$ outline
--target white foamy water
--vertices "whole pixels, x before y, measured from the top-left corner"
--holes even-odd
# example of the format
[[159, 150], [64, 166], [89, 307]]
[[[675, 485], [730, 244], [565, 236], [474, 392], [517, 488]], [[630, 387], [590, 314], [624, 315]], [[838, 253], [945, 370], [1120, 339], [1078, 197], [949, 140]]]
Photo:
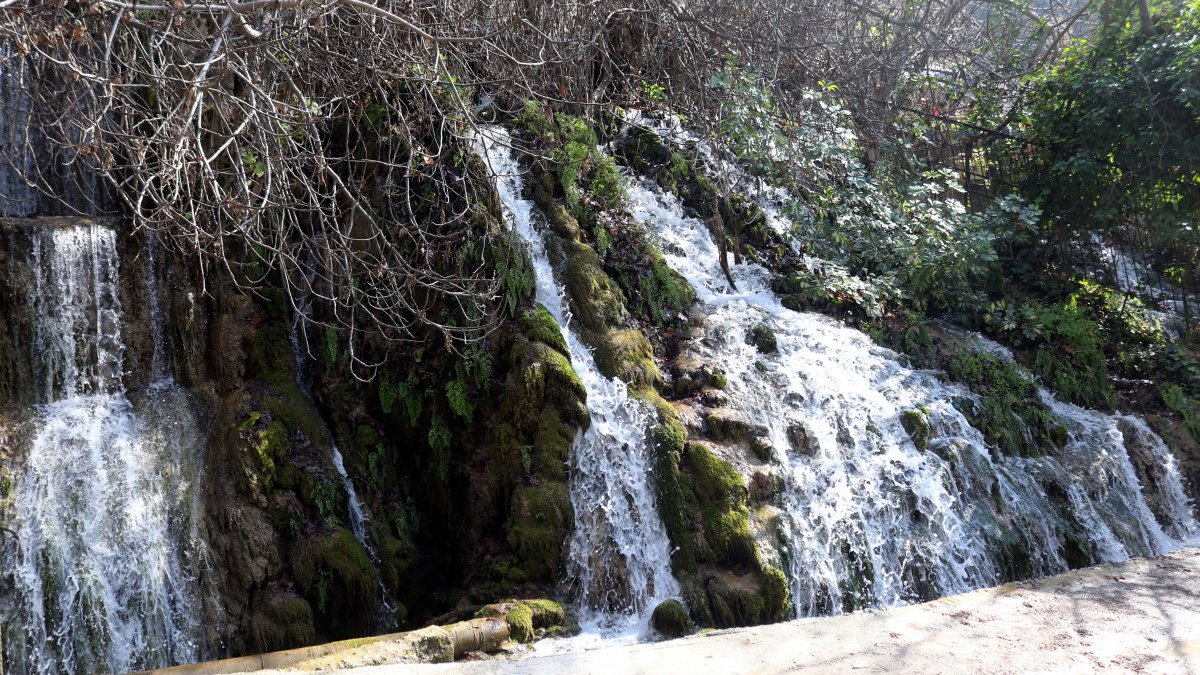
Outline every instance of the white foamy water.
[[575, 648], [596, 642], [596, 634], [608, 639], [630, 639], [644, 632], [649, 613], [660, 600], [678, 596], [680, 589], [671, 572], [669, 541], [657, 510], [646, 432], [654, 414], [644, 405], [631, 398], [623, 381], [604, 377], [597, 368], [591, 352], [572, 331], [563, 291], [556, 281], [536, 219], [534, 205], [522, 197], [521, 169], [512, 150], [510, 136], [503, 128], [484, 128], [476, 142], [479, 154], [486, 159], [496, 177], [496, 183], [507, 221], [528, 246], [536, 275], [536, 298], [555, 318], [568, 345], [571, 363], [586, 388], [591, 426], [576, 437], [569, 461], [569, 490], [576, 521], [569, 545], [568, 579], [580, 607], [586, 635], [575, 641]]
[[205, 549], [196, 532], [196, 492], [203, 441], [186, 395], [165, 378], [131, 400], [122, 383], [124, 363], [115, 232], [103, 226], [83, 225], [33, 232], [29, 256], [34, 278], [30, 301], [36, 312], [35, 354], [42, 405], [37, 407], [27, 458], [18, 479], [13, 521], [19, 540], [7, 549], [3, 564], [16, 589], [15, 613], [8, 621], [5, 636], [7, 666], [15, 673], [79, 673], [118, 672], [195, 661], [203, 652], [198, 574]]
[[[783, 552], [798, 615], [836, 613], [860, 607], [896, 605], [966, 591], [1017, 576], [1038, 576], [1066, 570], [1069, 548], [1085, 548], [1098, 561], [1169, 551], [1194, 528], [1175, 466], [1160, 441], [1142, 443], [1155, 460], [1149, 463], [1162, 504], [1159, 523], [1130, 462], [1117, 419], [1047, 399], [1071, 438], [1063, 451], [1032, 459], [1008, 457], [994, 453], [958, 409], [973, 397], [966, 389], [905, 366], [895, 354], [874, 344], [869, 337], [820, 314], [788, 311], [770, 289], [767, 271], [753, 264], [730, 265], [738, 290], [731, 290], [720, 268], [717, 246], [703, 223], [686, 215], [676, 198], [646, 181], [632, 181], [629, 187], [634, 216], [654, 234], [669, 264], [688, 280], [707, 309], [706, 334], [691, 349], [725, 371], [730, 412], [764, 428], [784, 480], [782, 503], [785, 513]], [[927, 452], [918, 449], [900, 423], [902, 413], [924, 409], [933, 429]], [[760, 354], [746, 339], [759, 324], [770, 327], [778, 341], [778, 353]], [[1142, 424], [1136, 432], [1157, 439]]]

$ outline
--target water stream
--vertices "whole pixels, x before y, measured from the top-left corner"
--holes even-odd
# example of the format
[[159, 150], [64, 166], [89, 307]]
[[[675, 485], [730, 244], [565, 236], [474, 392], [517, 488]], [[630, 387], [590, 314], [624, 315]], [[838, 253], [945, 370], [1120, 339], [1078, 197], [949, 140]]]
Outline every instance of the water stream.
[[7, 551], [3, 564], [16, 590], [15, 612], [4, 635], [9, 668], [14, 673], [76, 673], [121, 672], [197, 660], [203, 649], [198, 577], [204, 548], [195, 528], [200, 457], [204, 441], [186, 394], [163, 376], [145, 391], [127, 392], [123, 384], [124, 350], [115, 231], [95, 224], [36, 229], [30, 234], [33, 284], [28, 290], [36, 324], [34, 351], [42, 403], [37, 407], [23, 472], [18, 479], [13, 516], [19, 543]]
[[[728, 411], [764, 428], [783, 481], [783, 559], [788, 569], [797, 615], [836, 613], [862, 607], [897, 605], [989, 586], [1011, 576], [1039, 576], [1067, 570], [1067, 553], [1072, 546], [1086, 548], [1097, 561], [1170, 551], [1195, 530], [1176, 466], [1160, 439], [1135, 418], [1102, 415], [1044, 397], [1070, 434], [1064, 451], [1032, 459], [1005, 457], [993, 452], [956, 406], [973, 397], [966, 389], [905, 366], [895, 354], [873, 343], [869, 337], [820, 314], [789, 311], [771, 291], [767, 271], [754, 264], [730, 265], [738, 290], [731, 290], [720, 268], [717, 247], [703, 223], [687, 216], [676, 198], [646, 181], [631, 181], [630, 194], [634, 216], [656, 236], [669, 264], [688, 280], [707, 309], [706, 334], [693, 348], [697, 355], [721, 366], [728, 377]], [[903, 413], [922, 410], [932, 429], [927, 451], [919, 449], [902, 426]], [[1124, 434], [1137, 438], [1139, 451], [1152, 456], [1143, 465], [1153, 485], [1146, 490], [1133, 468]], [[768, 327], [777, 338], [777, 353], [761, 354], [748, 338], [759, 325]]]
[[507, 221], [528, 246], [536, 275], [536, 299], [556, 320], [569, 347], [571, 364], [586, 388], [591, 426], [576, 437], [569, 461], [569, 489], [576, 523], [569, 544], [568, 580], [573, 587], [583, 615], [585, 634], [615, 639], [644, 634], [649, 613], [659, 601], [679, 595], [679, 587], [671, 572], [668, 537], [657, 511], [646, 432], [654, 413], [630, 396], [624, 383], [601, 375], [592, 354], [572, 330], [562, 288], [556, 282], [534, 205], [522, 196], [521, 168], [511, 147], [511, 138], [505, 130], [495, 127], [482, 129], [476, 148], [492, 168]]

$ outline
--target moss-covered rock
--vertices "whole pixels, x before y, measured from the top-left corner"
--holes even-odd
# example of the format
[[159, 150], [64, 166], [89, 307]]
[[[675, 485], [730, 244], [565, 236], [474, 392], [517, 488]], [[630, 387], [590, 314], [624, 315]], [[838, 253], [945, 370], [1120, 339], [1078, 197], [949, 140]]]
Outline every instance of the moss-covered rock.
[[598, 369], [606, 376], [621, 379], [636, 388], [656, 387], [661, 385], [662, 378], [654, 358], [652, 346], [643, 333], [637, 330], [611, 330], [598, 337], [595, 346], [595, 357]]
[[363, 634], [369, 626], [369, 621], [377, 606], [379, 582], [377, 573], [361, 543], [346, 528], [336, 528], [331, 531], [312, 533], [293, 542], [290, 559], [292, 571], [298, 589], [313, 607], [318, 620], [327, 633], [336, 638], [350, 637]]
[[754, 438], [767, 436], [767, 429], [763, 426], [750, 421], [739, 415], [727, 410], [714, 410], [705, 416], [705, 425], [709, 436], [717, 442], [748, 443]]
[[551, 634], [555, 637], [578, 633], [578, 626], [571, 622], [565, 609], [561, 603], [546, 599], [527, 599], [525, 600], [509, 600], [484, 606], [475, 614], [475, 618], [504, 618], [508, 624], [511, 638], [517, 642], [530, 643], [539, 638]]
[[591, 247], [577, 241], [564, 244], [566, 260], [563, 277], [575, 318], [585, 332], [585, 339], [605, 334], [610, 327], [624, 324], [628, 316], [619, 289], [604, 270], [601, 260]]
[[920, 407], [902, 411], [900, 415], [900, 422], [916, 447], [923, 452], [927, 450], [932, 436], [932, 431], [928, 412]]
[[568, 346], [559, 325], [549, 311], [539, 304], [538, 306], [522, 313], [520, 322], [526, 336], [530, 339], [540, 342], [553, 348], [566, 357], [569, 353]]
[[679, 600], [669, 599], [660, 603], [653, 610], [650, 622], [653, 629], [663, 636], [669, 638], [675, 638], [684, 636], [690, 631], [692, 623], [686, 607]]
[[527, 574], [536, 579], [553, 579], [557, 577], [562, 559], [563, 549], [573, 522], [573, 512], [565, 483], [549, 483], [543, 485], [521, 487], [513, 493], [510, 521], [507, 526], [509, 544], [522, 563], [522, 567]]
[[755, 324], [746, 338], [748, 343], [754, 346], [760, 353], [769, 354], [777, 352], [778, 348], [777, 339], [775, 334], [771, 327], [764, 323]]
[[312, 644], [316, 641], [316, 632], [312, 608], [304, 598], [289, 592], [266, 593], [261, 604], [250, 621], [253, 649], [261, 653], [285, 649]]
[[993, 355], [966, 351], [956, 355], [948, 362], [947, 371], [951, 378], [965, 385], [978, 395], [978, 402], [961, 402], [966, 409], [961, 411], [984, 435], [988, 442], [1006, 454], [1021, 456], [1038, 456], [1064, 445], [1066, 441], [1066, 432], [1040, 398], [1037, 385], [1022, 373], [1017, 366]]

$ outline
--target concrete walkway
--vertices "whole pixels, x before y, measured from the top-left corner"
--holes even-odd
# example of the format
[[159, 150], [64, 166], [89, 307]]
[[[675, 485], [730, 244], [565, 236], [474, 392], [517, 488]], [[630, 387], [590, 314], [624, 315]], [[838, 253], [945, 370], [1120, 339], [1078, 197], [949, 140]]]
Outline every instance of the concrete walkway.
[[505, 673], [624, 674], [628, 673], [705, 675], [722, 673], [870, 672], [941, 673], [1088, 673], [1095, 672], [1200, 673], [1200, 549], [1186, 549], [1169, 556], [1083, 570], [1036, 581], [1002, 586], [908, 607], [829, 618], [808, 619], [755, 628], [728, 630], [678, 640], [516, 660], [409, 666], [378, 666], [354, 670], [355, 675], [409, 674], [446, 675]]

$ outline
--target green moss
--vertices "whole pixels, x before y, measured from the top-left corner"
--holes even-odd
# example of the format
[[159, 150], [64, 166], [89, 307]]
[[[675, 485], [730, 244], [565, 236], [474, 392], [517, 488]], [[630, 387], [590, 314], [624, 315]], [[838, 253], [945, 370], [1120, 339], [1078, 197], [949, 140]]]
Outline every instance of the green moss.
[[723, 390], [728, 387], [728, 380], [726, 375], [722, 372], [717, 372], [713, 373], [710, 384], [716, 389]]
[[542, 410], [535, 433], [533, 450], [530, 459], [530, 469], [526, 473], [536, 472], [541, 480], [566, 481], [566, 465], [576, 434], [575, 430], [563, 422], [557, 409], [548, 406]]
[[727, 576], [711, 576], [706, 579], [704, 590], [711, 615], [711, 625], [718, 628], [724, 628], [762, 624], [766, 621], [766, 602], [759, 589], [745, 584], [743, 579], [731, 578]]
[[526, 372], [525, 377], [541, 377], [545, 395], [552, 401], [567, 400], [571, 398], [586, 400], [586, 389], [567, 357], [553, 348], [541, 343], [531, 343], [528, 348], [531, 365], [537, 372], [533, 374]]
[[600, 259], [592, 248], [574, 241], [566, 246], [567, 261], [564, 272], [564, 280], [575, 316], [582, 328], [594, 335], [603, 334], [609, 327], [622, 324], [627, 316], [621, 294], [604, 270]]
[[293, 352], [288, 333], [279, 322], [269, 322], [256, 329], [249, 356], [249, 375], [272, 386], [279, 386], [294, 383], [295, 377]]
[[980, 397], [978, 402], [958, 402], [967, 410], [962, 410], [974, 426], [981, 431], [989, 442], [1006, 454], [1021, 456], [1039, 456], [1053, 447], [1061, 447], [1065, 441], [1065, 432], [1045, 405], [1041, 403], [1037, 386], [1023, 375], [1018, 367], [990, 354], [963, 353], [954, 357], [948, 364], [947, 373], [956, 381], [964, 384]]
[[475, 614], [475, 618], [503, 617], [509, 625], [511, 639], [523, 643], [532, 643], [539, 633], [556, 628], [567, 628], [568, 618], [564, 607], [559, 603], [545, 599], [534, 599], [530, 600], [509, 600], [484, 606]]
[[747, 337], [747, 342], [755, 347], [760, 353], [767, 354], [773, 353], [777, 351], [777, 339], [773, 330], [767, 325], [763, 323], [759, 323], [752, 327], [750, 334]]
[[533, 625], [533, 614], [530, 608], [521, 604], [517, 604], [510, 609], [505, 617], [509, 627], [510, 635], [512, 639], [522, 643], [529, 643], [533, 642], [535, 635]]
[[569, 349], [560, 327], [550, 312], [542, 306], [538, 306], [523, 313], [520, 322], [525, 334], [529, 339], [541, 342], [553, 348], [565, 356], [569, 355]]
[[304, 395], [294, 381], [275, 385], [270, 393], [263, 397], [263, 406], [268, 413], [271, 419], [282, 424], [289, 435], [298, 430], [311, 442], [317, 444], [326, 443], [331, 436], [320, 415], [308, 397]]
[[901, 411], [900, 418], [901, 424], [908, 434], [916, 447], [922, 452], [927, 451], [932, 434], [930, 422], [928, 415], [924, 410], [917, 408]]
[[682, 637], [688, 633], [691, 628], [692, 623], [686, 607], [678, 600], [670, 599], [660, 603], [653, 611], [650, 622], [653, 629], [665, 637], [670, 638]]
[[573, 513], [565, 483], [547, 483], [536, 486], [521, 486], [513, 495], [507, 538], [520, 566], [531, 580], [552, 583], [558, 579], [563, 546], [573, 521]]
[[707, 432], [712, 439], [719, 442], [748, 443], [755, 437], [765, 436], [769, 433], [766, 427], [753, 423], [741, 417], [733, 415], [723, 411], [717, 411], [706, 414], [705, 421]]
[[365, 630], [376, 607], [378, 596], [378, 575], [364, 548], [348, 529], [338, 528], [327, 534], [303, 537], [294, 542], [290, 558], [293, 576], [298, 589], [314, 608], [323, 625], [336, 637], [353, 634]]
[[255, 612], [250, 622], [250, 631], [254, 650], [261, 653], [309, 645], [316, 642], [316, 633], [312, 608], [307, 601], [300, 597], [291, 594], [269, 598], [264, 605]]
[[635, 388], [657, 387], [663, 382], [653, 355], [653, 347], [643, 333], [637, 330], [613, 330], [604, 334], [596, 340], [594, 355], [598, 369], [606, 376], [620, 379]]
[[771, 566], [764, 566], [762, 573], [765, 622], [776, 622], [785, 620], [791, 612], [790, 585], [784, 573], [778, 568]]

